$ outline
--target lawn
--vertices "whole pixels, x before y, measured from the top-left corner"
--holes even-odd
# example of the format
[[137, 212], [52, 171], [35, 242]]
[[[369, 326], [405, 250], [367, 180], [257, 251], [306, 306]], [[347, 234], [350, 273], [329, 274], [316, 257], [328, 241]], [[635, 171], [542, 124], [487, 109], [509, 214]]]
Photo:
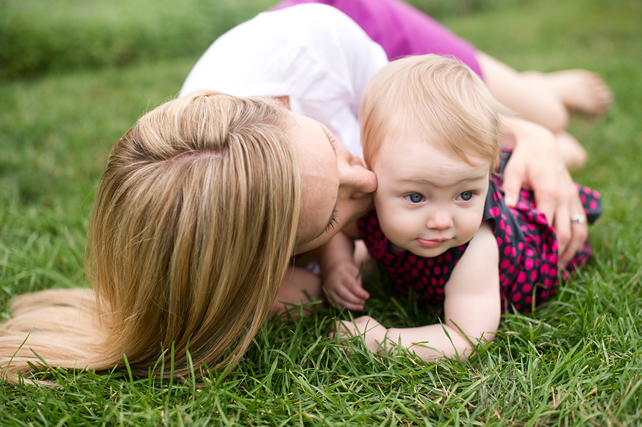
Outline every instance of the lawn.
[[[555, 298], [529, 315], [504, 315], [496, 340], [468, 360], [425, 363], [405, 351], [385, 356], [366, 353], [357, 341], [350, 344], [351, 358], [340, 344], [327, 338], [334, 317], [350, 318], [348, 313], [326, 308], [300, 320], [268, 321], [243, 361], [225, 379], [213, 373], [172, 380], [135, 377], [126, 372], [76, 372], [52, 369], [38, 376], [60, 382], [60, 388], [0, 384], [0, 425], [595, 425], [642, 425], [642, 185], [642, 4], [637, 0], [522, 1], [473, 13], [444, 15], [442, 22], [482, 50], [520, 70], [550, 71], [568, 68], [588, 68], [601, 74], [614, 92], [615, 101], [607, 118], [591, 124], [577, 117], [569, 129], [586, 146], [590, 159], [584, 172], [574, 174], [575, 180], [602, 192], [605, 213], [590, 231], [596, 258], [561, 288]], [[196, 39], [197, 50], [151, 43], [142, 49], [141, 60], [128, 44], [120, 54], [103, 46], [111, 36], [101, 33], [102, 59], [81, 60], [26, 62], [24, 73], [0, 63], [0, 120], [0, 318], [10, 318], [8, 307], [14, 295], [47, 288], [88, 286], [83, 267], [84, 236], [95, 189], [111, 146], [143, 112], [176, 95], [200, 52], [224, 29], [259, 10], [267, 3], [253, 0], [245, 10], [208, 32], [199, 20], [190, 33], [187, 13], [176, 15], [177, 26], [166, 29], [173, 38]], [[365, 312], [394, 327], [420, 325], [432, 316], [388, 289], [385, 275], [368, 276], [366, 285], [373, 295]], [[8, 10], [13, 18], [27, 11], [45, 22], [40, 31], [57, 31], [89, 14], [75, 9], [81, 3], [67, 0], [60, 5], [72, 9], [67, 16], [53, 6], [50, 14], [17, 8], [22, 2], [5, 2], [0, 8], [0, 35], [38, 32], [7, 33]], [[152, 23], [130, 37], [164, 37], [169, 11], [145, 15]], [[132, 26], [138, 8], [122, 6], [130, 18], [123, 24], [110, 8], [104, 32]], [[0, 43], [0, 60], [16, 47], [5, 40]], [[54, 46], [45, 33], [39, 38]], [[77, 31], [92, 32], [78, 23]], [[204, 4], [194, 0], [191, 9]]]

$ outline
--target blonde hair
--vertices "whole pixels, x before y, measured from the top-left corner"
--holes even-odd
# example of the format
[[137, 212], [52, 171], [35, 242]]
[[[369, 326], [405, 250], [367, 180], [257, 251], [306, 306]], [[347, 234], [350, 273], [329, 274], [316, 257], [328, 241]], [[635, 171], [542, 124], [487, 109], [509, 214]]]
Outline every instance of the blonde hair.
[[473, 164], [471, 156], [491, 163], [491, 171], [495, 168], [499, 151], [498, 139], [499, 123], [499, 113], [506, 111], [492, 96], [480, 78], [465, 65], [455, 59], [432, 55], [412, 56], [391, 62], [374, 75], [366, 87], [360, 108], [361, 136], [365, 161], [371, 169], [384, 140], [394, 135], [407, 135], [410, 130], [414, 134], [423, 136], [438, 148], [469, 164]]
[[233, 97], [203, 90], [169, 102], [144, 115], [114, 146], [96, 193], [87, 239], [86, 265], [94, 290], [49, 290], [19, 297], [13, 306], [15, 317], [0, 326], [0, 376], [15, 382], [17, 373], [31, 372], [30, 363], [38, 364], [34, 351], [51, 366], [97, 370], [125, 367], [125, 358], [134, 372], [145, 375], [153, 366], [164, 363], [165, 371], [155, 374], [168, 376], [173, 349], [174, 375], [181, 376], [206, 364], [211, 368], [236, 365], [265, 320], [278, 291], [294, 249], [301, 202], [301, 179], [294, 147], [285, 132], [293, 125], [284, 107], [272, 100]]

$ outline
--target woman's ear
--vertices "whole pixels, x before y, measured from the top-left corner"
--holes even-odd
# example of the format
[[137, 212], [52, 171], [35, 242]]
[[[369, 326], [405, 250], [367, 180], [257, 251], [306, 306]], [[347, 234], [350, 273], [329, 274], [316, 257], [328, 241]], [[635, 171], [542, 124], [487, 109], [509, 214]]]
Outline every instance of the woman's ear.
[[289, 96], [285, 95], [286, 96], [281, 96], [275, 97], [273, 98], [280, 102], [289, 110], [290, 110]]

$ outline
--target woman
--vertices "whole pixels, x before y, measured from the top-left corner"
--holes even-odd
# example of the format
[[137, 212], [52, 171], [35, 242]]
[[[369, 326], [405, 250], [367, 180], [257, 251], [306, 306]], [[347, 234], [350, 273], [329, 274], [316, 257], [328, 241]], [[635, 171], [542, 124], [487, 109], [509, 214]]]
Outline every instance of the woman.
[[104, 175], [98, 187], [89, 228], [86, 261], [93, 290], [52, 290], [21, 296], [14, 305], [15, 317], [0, 326], [0, 376], [15, 382], [17, 373], [26, 374], [43, 358], [49, 365], [77, 369], [124, 369], [125, 358], [134, 372], [147, 375], [149, 367], [164, 366], [168, 375], [173, 357], [176, 376], [188, 374], [188, 353], [197, 370], [204, 362], [210, 367], [235, 365], [266, 318], [292, 256], [322, 244], [334, 234], [328, 222], [336, 209], [346, 218], [358, 218], [370, 206], [375, 176], [344, 148], [330, 144], [328, 132], [315, 121], [288, 112], [280, 103], [267, 99], [246, 99], [210, 92], [197, 92], [167, 103], [146, 114], [113, 146]]

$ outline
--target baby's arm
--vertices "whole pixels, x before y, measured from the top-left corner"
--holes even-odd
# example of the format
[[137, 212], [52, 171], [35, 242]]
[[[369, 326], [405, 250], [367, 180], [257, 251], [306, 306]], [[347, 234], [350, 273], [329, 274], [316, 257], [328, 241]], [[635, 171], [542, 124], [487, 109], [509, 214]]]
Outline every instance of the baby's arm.
[[444, 309], [445, 323], [413, 328], [395, 328], [387, 329], [371, 318], [366, 316], [356, 319], [354, 324], [345, 322], [342, 332], [354, 335], [365, 333], [364, 340], [371, 351], [381, 351], [384, 345], [389, 348], [391, 343], [400, 343], [405, 347], [411, 349], [424, 360], [430, 360], [458, 355], [462, 358], [468, 357], [479, 340], [491, 341], [498, 327], [501, 313], [499, 283], [498, 261], [499, 257], [497, 244], [490, 225], [484, 223], [470, 243], [464, 255], [460, 260], [446, 285]]
[[365, 302], [369, 297], [369, 293], [362, 288], [361, 276], [359, 269], [354, 262], [354, 241], [358, 236], [356, 222], [345, 228], [334, 236], [322, 249], [319, 261], [324, 290], [331, 303], [337, 307], [353, 310], [363, 310]]

